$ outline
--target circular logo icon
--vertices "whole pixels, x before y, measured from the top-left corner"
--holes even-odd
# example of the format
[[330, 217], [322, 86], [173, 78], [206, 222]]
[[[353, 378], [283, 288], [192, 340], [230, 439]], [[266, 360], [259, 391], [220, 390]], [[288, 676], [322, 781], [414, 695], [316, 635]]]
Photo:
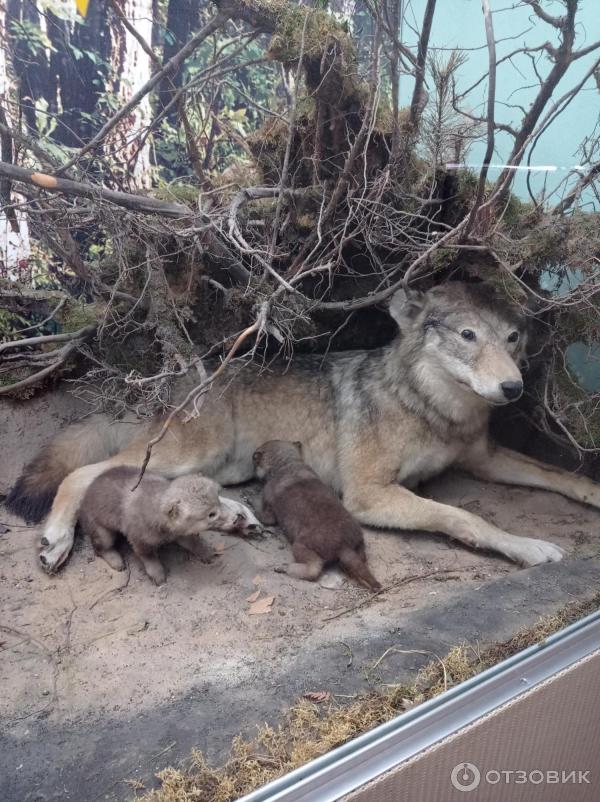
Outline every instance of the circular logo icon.
[[454, 767], [451, 773], [451, 782], [454, 788], [462, 792], [468, 792], [474, 790], [479, 786], [481, 779], [481, 774], [477, 766], [471, 763], [461, 763]]

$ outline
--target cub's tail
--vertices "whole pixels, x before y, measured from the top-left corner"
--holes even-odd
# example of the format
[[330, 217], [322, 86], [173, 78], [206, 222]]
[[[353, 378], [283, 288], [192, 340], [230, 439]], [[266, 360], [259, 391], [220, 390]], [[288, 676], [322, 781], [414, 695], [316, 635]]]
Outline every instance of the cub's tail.
[[5, 501], [6, 508], [29, 523], [37, 523], [48, 513], [59, 486], [65, 477], [77, 468], [108, 458], [119, 451], [126, 443], [134, 426], [124, 426], [118, 423], [112, 424], [104, 418], [94, 417], [83, 423], [70, 426], [60, 433], [27, 464]]
[[381, 589], [381, 585], [371, 573], [365, 560], [357, 552], [350, 548], [344, 548], [340, 554], [339, 561], [341, 565], [351, 577], [374, 592]]

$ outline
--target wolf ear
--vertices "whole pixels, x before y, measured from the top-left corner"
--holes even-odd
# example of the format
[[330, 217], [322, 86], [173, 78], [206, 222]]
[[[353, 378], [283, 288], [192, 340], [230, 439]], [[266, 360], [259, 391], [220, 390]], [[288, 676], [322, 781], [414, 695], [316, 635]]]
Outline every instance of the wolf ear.
[[169, 500], [163, 508], [165, 513], [170, 520], [175, 520], [179, 517], [180, 513], [180, 500]]
[[401, 330], [411, 325], [415, 317], [422, 311], [424, 304], [424, 293], [413, 290], [406, 291], [400, 288], [390, 299], [388, 310], [390, 315], [395, 321]]

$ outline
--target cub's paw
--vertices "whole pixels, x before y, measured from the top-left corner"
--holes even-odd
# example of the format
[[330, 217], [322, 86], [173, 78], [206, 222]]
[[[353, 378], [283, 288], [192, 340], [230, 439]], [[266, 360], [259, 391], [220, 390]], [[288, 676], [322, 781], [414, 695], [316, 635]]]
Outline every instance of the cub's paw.
[[115, 550], [108, 550], [99, 553], [99, 556], [103, 558], [108, 565], [115, 571], [124, 571], [126, 567], [125, 563], [122, 556]]

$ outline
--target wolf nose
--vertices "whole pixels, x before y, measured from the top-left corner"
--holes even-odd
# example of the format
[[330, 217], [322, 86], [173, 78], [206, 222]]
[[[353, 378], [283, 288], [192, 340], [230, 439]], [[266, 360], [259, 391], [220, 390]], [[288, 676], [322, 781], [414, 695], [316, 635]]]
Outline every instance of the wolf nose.
[[501, 388], [504, 394], [507, 399], [512, 401], [517, 399], [521, 396], [523, 389], [523, 385], [522, 381], [506, 381], [501, 383]]

